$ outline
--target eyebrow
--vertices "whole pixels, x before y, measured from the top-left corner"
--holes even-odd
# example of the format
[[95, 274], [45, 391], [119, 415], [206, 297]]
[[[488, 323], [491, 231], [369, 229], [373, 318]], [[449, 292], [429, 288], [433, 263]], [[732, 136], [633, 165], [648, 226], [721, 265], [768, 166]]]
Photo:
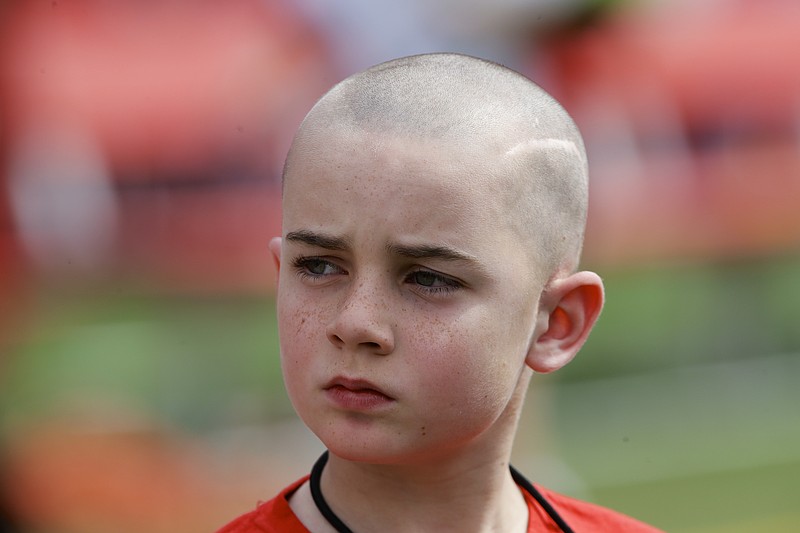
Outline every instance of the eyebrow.
[[417, 246], [394, 244], [388, 244], [387, 249], [390, 253], [404, 257], [414, 259], [438, 259], [448, 261], [461, 261], [471, 263], [477, 262], [472, 256], [446, 246], [430, 245], [415, 245]]
[[305, 244], [335, 251], [344, 251], [350, 249], [350, 242], [345, 238], [328, 235], [307, 230], [299, 230], [286, 233], [286, 240]]

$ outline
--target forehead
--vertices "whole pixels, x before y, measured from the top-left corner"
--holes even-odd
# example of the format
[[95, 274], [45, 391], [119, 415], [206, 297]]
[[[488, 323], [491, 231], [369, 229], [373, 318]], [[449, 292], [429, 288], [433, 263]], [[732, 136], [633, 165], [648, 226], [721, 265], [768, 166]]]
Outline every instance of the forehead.
[[329, 208], [337, 210], [359, 207], [366, 203], [388, 202], [394, 205], [405, 203], [420, 216], [434, 217], [445, 212], [450, 217], [469, 218], [479, 225], [493, 219], [495, 226], [503, 213], [500, 197], [504, 187], [498, 177], [498, 167], [486, 149], [476, 146], [471, 149], [453, 142], [427, 139], [411, 139], [393, 135], [347, 130], [337, 130], [318, 134], [301, 142], [293, 154], [285, 177], [284, 200], [285, 215], [292, 215], [292, 205], [312, 199], [319, 209]]

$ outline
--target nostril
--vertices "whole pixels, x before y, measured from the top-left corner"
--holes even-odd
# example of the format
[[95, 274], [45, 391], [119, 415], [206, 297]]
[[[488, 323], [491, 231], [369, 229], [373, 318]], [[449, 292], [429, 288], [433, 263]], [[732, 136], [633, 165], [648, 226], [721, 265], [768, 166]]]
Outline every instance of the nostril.
[[343, 346], [344, 342], [338, 335], [334, 334], [329, 334], [328, 337], [330, 341], [330, 342], [339, 347]]

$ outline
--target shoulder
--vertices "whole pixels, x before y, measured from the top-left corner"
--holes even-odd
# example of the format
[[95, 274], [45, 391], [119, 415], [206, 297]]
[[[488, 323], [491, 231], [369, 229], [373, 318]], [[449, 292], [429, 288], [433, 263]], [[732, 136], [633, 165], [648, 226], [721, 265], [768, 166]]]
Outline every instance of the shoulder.
[[288, 497], [307, 480], [307, 476], [287, 487], [271, 500], [260, 504], [253, 510], [240, 516], [217, 531], [217, 533], [308, 533], [308, 531], [294, 514], [289, 505]]
[[657, 533], [661, 530], [618, 512], [601, 506], [583, 501], [560, 494], [537, 485], [537, 489], [556, 510], [574, 531], [596, 531], [622, 533]]

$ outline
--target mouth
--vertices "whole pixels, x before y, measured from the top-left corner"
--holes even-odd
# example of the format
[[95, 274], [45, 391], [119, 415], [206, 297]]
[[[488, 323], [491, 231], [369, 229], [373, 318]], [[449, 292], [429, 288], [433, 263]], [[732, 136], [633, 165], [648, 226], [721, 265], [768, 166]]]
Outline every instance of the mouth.
[[366, 380], [337, 377], [330, 381], [324, 388], [325, 394], [338, 407], [351, 411], [369, 411], [387, 406], [396, 400], [376, 385]]
[[369, 381], [360, 379], [353, 379], [339, 376], [335, 378], [328, 383], [325, 388], [326, 390], [337, 389], [358, 393], [370, 393], [379, 394], [390, 399], [393, 399], [378, 386]]

